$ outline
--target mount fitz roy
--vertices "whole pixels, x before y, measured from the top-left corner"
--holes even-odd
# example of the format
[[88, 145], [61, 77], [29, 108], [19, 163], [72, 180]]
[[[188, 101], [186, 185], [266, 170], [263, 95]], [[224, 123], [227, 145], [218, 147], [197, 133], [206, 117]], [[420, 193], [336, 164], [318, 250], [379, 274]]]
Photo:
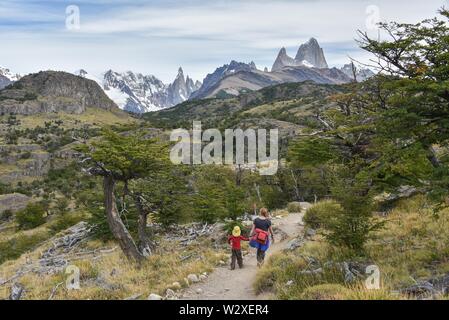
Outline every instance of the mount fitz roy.
[[[191, 99], [197, 99], [219, 97], [235, 96], [245, 92], [259, 90], [265, 87], [290, 82], [297, 82], [312, 81], [321, 84], [342, 84], [354, 81], [354, 71], [351, 64], [347, 65], [340, 69], [335, 67], [329, 68], [323, 50], [315, 38], [311, 38], [310, 40], [300, 46], [294, 59], [288, 55], [286, 49], [282, 48], [279, 52], [270, 72], [266, 67], [263, 71], [258, 69], [253, 62], [247, 64], [234, 61], [221, 67], [216, 69], [212, 74], [207, 75], [200, 89], [192, 94]], [[356, 81], [363, 81], [375, 74], [370, 69], [362, 69], [356, 71]]]
[[324, 55], [323, 49], [319, 46], [318, 42], [315, 38], [311, 38], [308, 42], [300, 46], [294, 59], [288, 56], [285, 47], [281, 49], [272, 67], [271, 71], [273, 72], [282, 70], [285, 67], [291, 67], [300, 66], [320, 68], [321, 69], [328, 68], [328, 65]]
[[96, 81], [103, 89], [108, 96], [122, 109], [130, 112], [139, 113], [154, 111], [174, 106], [187, 100], [193, 92], [199, 89], [202, 83], [198, 81], [194, 82], [189, 76], [185, 77], [182, 68], [179, 68], [178, 73], [174, 81], [169, 84], [165, 84], [153, 75], [144, 75], [130, 71], [121, 73], [110, 70], [98, 77], [93, 76], [83, 69], [76, 71], [75, 75]]

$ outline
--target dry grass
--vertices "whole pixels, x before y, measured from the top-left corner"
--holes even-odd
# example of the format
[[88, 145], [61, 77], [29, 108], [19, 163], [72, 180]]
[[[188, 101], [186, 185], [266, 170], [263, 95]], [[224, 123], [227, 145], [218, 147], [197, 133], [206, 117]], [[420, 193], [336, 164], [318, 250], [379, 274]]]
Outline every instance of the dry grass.
[[[59, 285], [53, 299], [79, 299], [84, 300], [123, 299], [136, 294], [141, 294], [141, 298], [145, 298], [151, 293], [164, 294], [167, 288], [171, 287], [174, 281], [186, 287], [185, 278], [192, 273], [199, 274], [212, 271], [219, 261], [225, 259], [225, 253], [207, 248], [203, 244], [199, 243], [190, 246], [181, 251], [176, 250], [166, 243], [160, 248], [161, 252], [152, 256], [140, 267], [127, 261], [123, 254], [118, 248], [112, 252], [96, 259], [89, 259], [72, 261], [71, 265], [78, 267], [80, 271], [80, 290], [67, 290], [65, 283], [68, 275], [62, 272], [54, 275], [42, 275], [30, 273], [22, 277], [19, 282], [27, 289], [25, 299], [48, 299], [55, 287]], [[46, 246], [44, 245], [29, 253], [24, 255], [17, 260], [4, 263], [0, 268], [0, 278], [7, 278], [14, 274], [19, 267], [29, 261], [36, 261]], [[117, 246], [114, 242], [105, 243], [98, 241], [91, 241], [85, 245], [85, 249], [94, 249]], [[0, 299], [6, 297], [9, 291], [8, 285], [3, 291], [0, 290]], [[182, 261], [182, 257], [192, 254], [192, 258]]]
[[[436, 216], [432, 209], [432, 205], [425, 196], [417, 196], [411, 199], [401, 201], [391, 213], [385, 218], [386, 222], [385, 228], [376, 232], [374, 239], [370, 240], [366, 247], [366, 254], [362, 257], [351, 257], [346, 251], [333, 247], [322, 239], [319, 235], [294, 252], [284, 252], [273, 255], [263, 269], [259, 272], [255, 286], [258, 292], [269, 290], [276, 292], [277, 299], [360, 299], [364, 300], [393, 299], [407, 299], [404, 295], [397, 294], [398, 290], [418, 282], [445, 275], [449, 273], [449, 209], [442, 210]], [[350, 285], [344, 282], [344, 275], [337, 269], [330, 267], [324, 267], [330, 261], [357, 261], [377, 265], [380, 271], [381, 283], [380, 290], [368, 290], [364, 284], [364, 278]], [[309, 270], [323, 266], [322, 273], [313, 275], [301, 273], [301, 271]], [[318, 263], [310, 265], [309, 257], [313, 258]], [[292, 282], [289, 286], [285, 284]]]
[[[87, 124], [96, 126], [113, 125], [128, 124], [138, 122], [138, 120], [131, 117], [126, 113], [120, 110], [113, 111], [113, 112], [97, 108], [88, 108], [83, 114], [55, 113], [46, 113], [24, 116], [19, 114], [17, 118], [20, 122], [19, 129], [34, 128], [38, 126], [44, 127], [45, 122], [60, 120], [64, 121], [63, 126], [65, 129], [77, 128]], [[6, 116], [1, 116], [0, 120], [8, 118]]]

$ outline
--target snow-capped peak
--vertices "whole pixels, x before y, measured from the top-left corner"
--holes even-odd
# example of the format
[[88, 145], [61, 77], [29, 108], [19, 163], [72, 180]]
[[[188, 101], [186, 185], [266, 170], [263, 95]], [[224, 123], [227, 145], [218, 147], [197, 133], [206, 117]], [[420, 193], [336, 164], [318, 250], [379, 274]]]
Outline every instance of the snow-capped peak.
[[0, 67], [0, 75], [1, 75], [9, 79], [12, 82], [17, 81], [22, 77], [18, 74], [15, 74], [8, 69], [6, 68]]
[[201, 85], [200, 81], [195, 82], [189, 77], [184, 78], [184, 73], [181, 66], [173, 83], [167, 85], [153, 75], [145, 75], [131, 71], [127, 71], [122, 73], [109, 70], [97, 77], [90, 74], [82, 69], [75, 72], [75, 74], [95, 81], [102, 87], [105, 92], [121, 109], [132, 112], [139, 113], [154, 111], [173, 106], [188, 99], [193, 91], [196, 91]]

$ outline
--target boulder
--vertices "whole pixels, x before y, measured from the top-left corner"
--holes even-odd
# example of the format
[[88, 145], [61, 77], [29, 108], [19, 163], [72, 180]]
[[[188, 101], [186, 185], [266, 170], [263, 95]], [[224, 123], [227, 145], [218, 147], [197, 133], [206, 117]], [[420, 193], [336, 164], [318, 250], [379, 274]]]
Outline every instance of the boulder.
[[189, 274], [187, 277], [188, 281], [191, 283], [196, 283], [200, 281], [200, 280], [196, 274]]
[[171, 289], [174, 290], [180, 290], [182, 287], [180, 283], [178, 282], [173, 282], [171, 286]]
[[152, 293], [148, 296], [147, 300], [163, 300], [163, 298], [159, 295]]

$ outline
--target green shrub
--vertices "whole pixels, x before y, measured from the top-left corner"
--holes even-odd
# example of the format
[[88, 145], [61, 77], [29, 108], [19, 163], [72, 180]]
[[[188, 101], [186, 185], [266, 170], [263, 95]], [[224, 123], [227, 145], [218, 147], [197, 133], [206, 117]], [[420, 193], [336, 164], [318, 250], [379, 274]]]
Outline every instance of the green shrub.
[[55, 234], [63, 230], [65, 230], [75, 225], [81, 221], [83, 220], [84, 216], [80, 214], [64, 214], [55, 219], [49, 227], [53, 234]]
[[291, 202], [287, 204], [287, 209], [289, 213], [294, 213], [301, 212], [301, 206], [299, 202]]
[[336, 201], [330, 200], [325, 200], [317, 203], [311, 207], [307, 209], [307, 210], [304, 216], [304, 220], [305, 224], [312, 228], [316, 229], [324, 226], [331, 218], [337, 214], [341, 213], [342, 209], [340, 205]]
[[45, 212], [44, 208], [41, 204], [35, 203], [29, 203], [26, 208], [16, 213], [16, 221], [18, 225], [19, 229], [27, 230], [28, 229], [32, 229], [45, 223], [45, 218], [44, 216]]
[[8, 260], [13, 260], [19, 258], [22, 254], [35, 248], [41, 243], [49, 238], [48, 232], [41, 232], [28, 236], [21, 234], [18, 235], [12, 239], [0, 243], [0, 264]]

